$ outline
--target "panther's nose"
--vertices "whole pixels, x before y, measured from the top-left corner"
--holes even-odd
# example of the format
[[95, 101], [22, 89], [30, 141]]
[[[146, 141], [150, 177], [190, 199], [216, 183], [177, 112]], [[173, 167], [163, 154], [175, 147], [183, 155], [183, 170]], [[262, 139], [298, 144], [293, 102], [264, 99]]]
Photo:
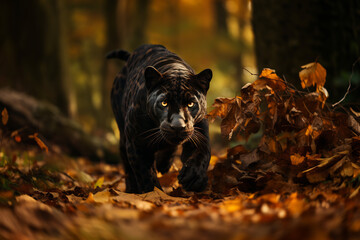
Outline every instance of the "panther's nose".
[[171, 119], [170, 127], [174, 130], [178, 132], [185, 130], [186, 125], [185, 120], [183, 117], [177, 114], [174, 114]]

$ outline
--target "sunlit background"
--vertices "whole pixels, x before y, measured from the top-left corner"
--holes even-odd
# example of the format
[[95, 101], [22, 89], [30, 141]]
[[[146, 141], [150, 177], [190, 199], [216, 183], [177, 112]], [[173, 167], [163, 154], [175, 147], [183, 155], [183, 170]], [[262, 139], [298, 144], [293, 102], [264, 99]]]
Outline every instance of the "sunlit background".
[[[84, 6], [82, 1], [70, 4], [69, 17], [72, 22], [68, 31], [71, 36], [69, 43], [69, 56], [71, 63], [69, 67], [69, 75], [76, 81], [70, 81], [76, 91], [70, 102], [70, 114], [79, 118], [89, 129], [93, 129], [97, 119], [93, 118], [97, 111], [108, 110], [108, 98], [114, 76], [121, 68], [122, 62], [114, 60], [106, 61], [103, 57], [108, 50], [120, 48], [131, 51], [143, 43], [151, 43], [162, 44], [180, 56], [198, 72], [206, 68], [211, 68], [214, 73], [214, 78], [207, 98], [210, 105], [217, 96], [233, 97], [245, 81], [250, 81], [254, 78], [243, 70], [244, 65], [248, 70], [256, 73], [253, 45], [253, 36], [251, 28], [250, 15], [251, 5], [249, 1], [193, 1], [189, 0], [169, 1], [155, 0], [151, 1], [113, 1], [104, 5], [102, 0], [94, 4]], [[118, 27], [107, 30], [111, 21]], [[216, 10], [216, 5], [220, 5], [222, 11]], [[113, 120], [111, 125], [116, 128]]]
[[60, 1], [40, 0], [14, 1], [0, 2], [0, 87], [7, 87], [25, 92], [41, 100], [55, 104], [63, 113], [80, 122], [87, 132], [101, 136], [113, 142], [117, 140], [116, 126], [110, 107], [110, 91], [114, 77], [124, 64], [118, 60], [106, 60], [104, 56], [109, 51], [115, 49], [123, 49], [131, 51], [143, 43], [163, 44], [171, 51], [176, 53], [187, 62], [198, 72], [206, 68], [212, 68], [214, 75], [208, 95], [209, 107], [216, 97], [233, 97], [238, 94], [243, 85], [256, 79], [256, 74], [264, 67], [273, 68], [288, 81], [298, 86], [297, 73], [302, 65], [315, 61], [320, 61], [328, 71], [327, 88], [333, 101], [338, 100], [345, 93], [350, 75], [353, 85], [348, 102], [357, 102], [359, 81], [359, 65], [353, 65], [360, 55], [360, 2], [355, 0], [344, 1], [308, 0], [303, 1], [273, 0], [269, 1], [263, 0], [252, 1], [248, 0], [67, 0]]

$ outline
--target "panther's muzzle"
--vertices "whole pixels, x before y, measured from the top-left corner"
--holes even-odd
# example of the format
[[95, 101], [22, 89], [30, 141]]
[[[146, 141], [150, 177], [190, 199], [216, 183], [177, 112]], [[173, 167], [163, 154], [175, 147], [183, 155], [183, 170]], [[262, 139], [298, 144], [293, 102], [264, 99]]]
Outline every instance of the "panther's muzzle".
[[165, 121], [161, 124], [160, 129], [166, 136], [167, 141], [173, 144], [180, 144], [193, 134], [193, 130], [192, 126], [187, 125], [187, 122], [184, 117], [179, 114], [173, 114], [170, 119], [170, 121]]

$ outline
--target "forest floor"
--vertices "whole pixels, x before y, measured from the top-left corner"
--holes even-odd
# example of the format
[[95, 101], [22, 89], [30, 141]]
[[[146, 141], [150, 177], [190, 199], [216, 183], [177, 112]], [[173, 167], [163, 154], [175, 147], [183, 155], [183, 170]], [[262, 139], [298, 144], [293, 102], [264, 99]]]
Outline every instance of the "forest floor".
[[302, 185], [274, 178], [269, 180], [262, 188], [248, 193], [241, 191], [235, 186], [224, 193], [218, 193], [213, 190], [215, 181], [214, 174], [217, 168], [210, 165], [210, 185], [207, 191], [197, 194], [183, 192], [176, 179], [177, 172], [175, 168], [169, 173], [159, 178], [166, 193], [158, 189], [146, 194], [124, 194], [124, 175], [121, 167], [102, 163], [93, 163], [81, 158], [76, 159], [26, 148], [26, 150], [2, 150], [1, 156], [0, 226], [0, 239], [7, 239], [321, 239], [360, 239], [360, 196], [351, 196], [354, 190], [350, 185], [343, 182], [326, 181], [315, 185]]

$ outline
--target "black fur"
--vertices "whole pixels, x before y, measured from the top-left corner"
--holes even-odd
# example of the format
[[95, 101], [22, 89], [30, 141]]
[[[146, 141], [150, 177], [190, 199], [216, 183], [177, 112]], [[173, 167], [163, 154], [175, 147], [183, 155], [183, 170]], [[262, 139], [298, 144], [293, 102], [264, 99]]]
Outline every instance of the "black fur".
[[179, 174], [178, 178], [184, 189], [188, 191], [203, 191], [207, 185], [207, 170], [210, 158], [210, 149], [208, 131], [208, 123], [205, 118], [206, 110], [206, 95], [212, 75], [211, 69], [207, 69], [198, 74], [194, 73], [193, 69], [179, 57], [160, 45], [143, 45], [134, 51], [131, 55], [124, 51], [116, 51], [109, 54], [109, 58], [116, 57], [127, 61], [122, 70], [115, 79], [111, 94], [111, 101], [113, 110], [120, 132], [120, 151], [126, 173], [126, 192], [140, 193], [152, 191], [154, 186], [161, 187], [156, 176], [156, 170], [164, 173], [168, 171], [171, 165], [174, 153], [179, 145], [183, 145], [183, 151], [181, 155], [183, 166]]

